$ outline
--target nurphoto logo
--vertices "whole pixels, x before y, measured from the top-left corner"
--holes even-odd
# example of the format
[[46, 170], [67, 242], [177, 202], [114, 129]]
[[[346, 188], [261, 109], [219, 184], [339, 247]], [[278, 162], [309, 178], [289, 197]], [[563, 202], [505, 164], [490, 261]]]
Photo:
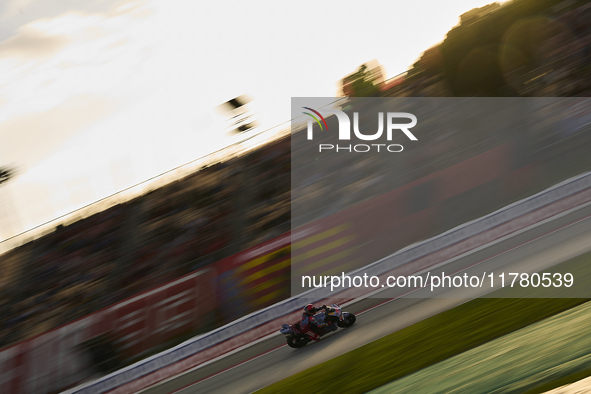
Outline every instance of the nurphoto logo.
[[[359, 122], [359, 113], [353, 112], [353, 133], [356, 138], [363, 141], [374, 141], [382, 137], [384, 130], [384, 117], [386, 120], [386, 137], [387, 141], [392, 141], [394, 133], [400, 131], [413, 142], [418, 140], [409, 129], [417, 125], [417, 117], [411, 113], [399, 112], [387, 112], [385, 118], [383, 112], [378, 112], [378, 130], [373, 134], [365, 134], [360, 131]], [[379, 153], [381, 147], [385, 147], [385, 150], [389, 152], [402, 152], [403, 146], [399, 144], [365, 144], [347, 145], [319, 144], [319, 152], [333, 150], [337, 152], [344, 151], [352, 153], [362, 153], [371, 151], [374, 146]], [[338, 139], [341, 141], [351, 141], [351, 122], [349, 116], [344, 112], [339, 110], [331, 109], [323, 112], [329, 112], [335, 115], [338, 122]], [[313, 127], [315, 122], [319, 126], [321, 131], [329, 131], [327, 123], [323, 115], [318, 111], [308, 107], [302, 107], [311, 112], [302, 112], [310, 117], [307, 127], [307, 140], [313, 140], [314, 136]], [[408, 119], [411, 123], [399, 123], [399, 119]]]

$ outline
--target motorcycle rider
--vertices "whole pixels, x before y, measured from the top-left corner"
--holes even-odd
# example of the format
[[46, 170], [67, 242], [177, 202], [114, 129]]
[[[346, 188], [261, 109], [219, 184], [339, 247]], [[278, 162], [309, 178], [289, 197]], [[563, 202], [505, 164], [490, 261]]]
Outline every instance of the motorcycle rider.
[[313, 340], [318, 341], [320, 340], [320, 336], [318, 330], [317, 323], [314, 318], [314, 314], [322, 310], [327, 310], [327, 306], [323, 304], [320, 308], [316, 308], [311, 304], [307, 304], [304, 308], [301, 322], [300, 327], [303, 333], [306, 333], [311, 336]]

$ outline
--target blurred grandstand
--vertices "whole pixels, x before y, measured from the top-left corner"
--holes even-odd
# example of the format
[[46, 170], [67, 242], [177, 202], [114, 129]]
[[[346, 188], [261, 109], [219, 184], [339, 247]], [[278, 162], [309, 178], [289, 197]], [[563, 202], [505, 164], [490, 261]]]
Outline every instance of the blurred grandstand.
[[6, 345], [35, 335], [68, 322], [145, 290], [183, 275], [286, 232], [290, 229], [289, 215], [290, 164], [288, 139], [283, 138], [243, 156], [217, 163], [167, 185], [73, 223], [59, 226], [53, 232], [2, 254], [2, 261], [2, 345]]
[[[63, 223], [37, 238], [13, 247], [0, 256], [0, 345], [8, 346], [67, 323], [287, 233], [291, 230], [290, 138], [284, 133], [274, 133], [260, 146], [247, 152], [234, 149], [222, 152], [204, 168], [184, 169], [189, 173], [158, 185], [152, 190], [96, 212], [89, 209], [82, 219]], [[589, 97], [591, 92], [591, 4], [580, 6], [579, 2], [540, 1], [528, 8], [517, 9], [524, 1], [515, 1], [485, 12], [466, 15], [441, 45], [428, 49], [408, 73], [378, 84], [378, 96], [391, 97], [517, 96], [542, 97]], [[540, 108], [551, 134], [544, 133], [521, 159], [514, 152], [515, 172], [504, 180], [514, 186], [514, 193], [496, 197], [486, 208], [467, 209], [453, 220], [466, 221], [589, 168], [588, 153], [583, 148], [589, 145], [588, 126], [591, 116], [586, 107], [579, 111], [574, 108], [569, 119], [576, 123], [576, 133], [565, 134], [549, 108]], [[369, 163], [359, 168], [350, 168], [342, 184], [348, 200], [340, 202], [344, 207], [419, 180], [508, 143], [514, 148], [524, 143], [518, 136], [500, 133], [494, 136], [480, 135], [477, 129], [469, 131], [445, 130], [421, 146], [419, 155], [400, 158], [400, 177], [386, 189], [381, 190], [380, 173]], [[228, 314], [218, 313], [214, 327], [289, 296], [288, 290], [271, 293], [262, 301]], [[272, 281], [275, 289], [289, 285], [289, 265], [284, 265], [259, 286]], [[445, 144], [446, 133], [466, 132], [465, 144], [452, 152]], [[359, 72], [344, 79], [348, 95], [356, 95], [354, 79], [365, 76]], [[445, 221], [433, 224], [428, 233], [437, 233], [460, 223]], [[316, 183], [310, 193], [321, 194], [324, 187], [336, 188], [334, 183]], [[556, 166], [557, 160], [565, 154], [571, 155], [573, 166]], [[546, 32], [517, 42], [521, 30]], [[342, 209], [336, 204], [319, 213], [316, 218], [326, 216]], [[490, 63], [491, 56], [502, 58], [496, 69], [481, 66]], [[367, 181], [365, 174], [372, 174], [372, 184], [356, 185], [357, 178]], [[503, 45], [490, 49], [486, 40], [500, 39]], [[458, 199], [448, 207], [456, 210], [463, 202]], [[488, 195], [487, 191], [473, 189], [473, 195]], [[531, 17], [524, 28], [522, 18]], [[326, 200], [334, 201], [327, 192]], [[460, 59], [458, 53], [469, 54]]]

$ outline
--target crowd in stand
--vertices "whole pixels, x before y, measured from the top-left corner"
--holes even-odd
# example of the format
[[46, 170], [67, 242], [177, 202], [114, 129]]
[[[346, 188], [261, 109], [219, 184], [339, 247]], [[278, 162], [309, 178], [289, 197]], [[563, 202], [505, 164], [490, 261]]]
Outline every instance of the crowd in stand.
[[[291, 168], [290, 141], [288, 137], [263, 147], [253, 152], [204, 169], [176, 182], [67, 226], [59, 227], [52, 233], [0, 256], [0, 346], [4, 346], [56, 327], [147, 289], [161, 284], [284, 233], [290, 230]], [[296, 197], [302, 206], [313, 199], [319, 208], [316, 217], [328, 215], [363, 199], [405, 184], [465, 158], [463, 154], [472, 154], [499, 145], [511, 137], [506, 135], [493, 136], [470, 132], [465, 146], [451, 148], [447, 143], [455, 133], [462, 133], [462, 129], [444, 130], [433, 127], [429, 143], [422, 144], [410, 159], [395, 159], [401, 177], [385, 185], [382, 181], [390, 170], [371, 161], [361, 160], [353, 166], [343, 166], [344, 155], [334, 155], [319, 164], [310, 164], [309, 173], [300, 173], [302, 183]], [[556, 19], [570, 30], [561, 32], [562, 36], [548, 38], [561, 44], [548, 42], [542, 64], [554, 64], [531, 83], [520, 82], [523, 96], [588, 96], [591, 91], [589, 66], [591, 58], [591, 5], [559, 15]], [[440, 75], [429, 75], [393, 87], [385, 96], [436, 96], [450, 93]], [[322, 165], [327, 169], [341, 167], [338, 177], [322, 177]], [[581, 110], [572, 114], [583, 125], [589, 117], [589, 111]], [[562, 42], [567, 37], [572, 41], [573, 33], [577, 40], [568, 46]], [[444, 110], [431, 118], [436, 125], [439, 116], [445, 116]]]
[[93, 312], [147, 289], [164, 283], [244, 249], [289, 231], [289, 156], [282, 153], [289, 150], [289, 140], [282, 140], [250, 154], [208, 167], [176, 182], [67, 226], [59, 226], [54, 232], [0, 256], [0, 264], [5, 272], [10, 267], [15, 268], [10, 276], [2, 278], [0, 295], [0, 347], [46, 331]]
[[112, 299], [110, 281], [115, 275], [117, 254], [125, 235], [123, 222], [125, 217], [121, 206], [117, 206], [90, 218], [75, 223], [67, 227], [58, 227], [53, 234], [11, 251], [3, 256], [3, 269], [9, 259], [12, 265], [18, 267], [11, 279], [2, 289], [1, 307], [3, 312], [0, 316], [2, 333], [0, 337], [4, 345], [47, 330], [77, 318], [108, 304]]

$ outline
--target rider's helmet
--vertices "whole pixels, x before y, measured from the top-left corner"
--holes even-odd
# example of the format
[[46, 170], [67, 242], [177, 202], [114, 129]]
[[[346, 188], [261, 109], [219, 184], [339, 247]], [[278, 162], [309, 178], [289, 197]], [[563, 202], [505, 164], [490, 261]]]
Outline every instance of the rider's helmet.
[[313, 315], [315, 311], [315, 309], [313, 305], [311, 304], [307, 304], [304, 308], [303, 310], [306, 315]]

